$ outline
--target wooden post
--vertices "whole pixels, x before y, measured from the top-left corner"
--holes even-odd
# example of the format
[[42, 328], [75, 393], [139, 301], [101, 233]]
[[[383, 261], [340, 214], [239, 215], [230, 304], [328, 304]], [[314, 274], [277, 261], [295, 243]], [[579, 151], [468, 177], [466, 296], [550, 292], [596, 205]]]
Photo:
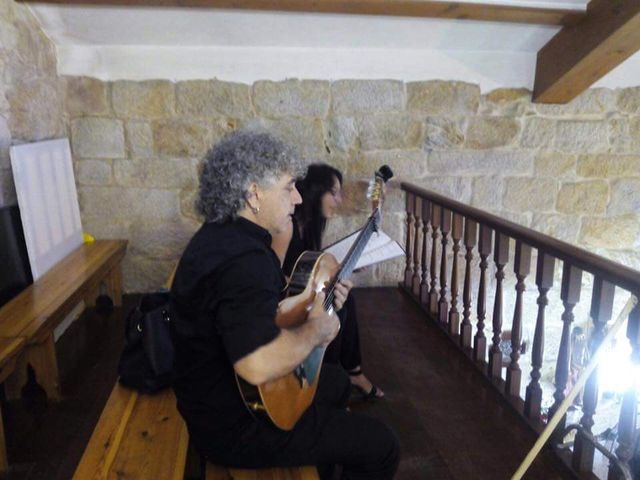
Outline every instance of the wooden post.
[[538, 420], [540, 416], [542, 397], [542, 390], [539, 382], [541, 375], [540, 370], [543, 362], [544, 348], [545, 309], [548, 303], [547, 293], [553, 285], [554, 272], [555, 266], [555, 258], [540, 250], [538, 250], [538, 256], [536, 274], [536, 282], [539, 292], [539, 296], [537, 301], [538, 307], [538, 311], [532, 349], [532, 363], [531, 380], [526, 390], [524, 413], [527, 418]]
[[451, 280], [451, 305], [448, 322], [450, 335], [455, 336], [459, 335], [460, 331], [460, 317], [457, 306], [458, 302], [458, 259], [460, 248], [460, 242], [462, 237], [463, 227], [463, 216], [454, 212], [452, 225], [453, 253]]
[[422, 206], [424, 202], [421, 198], [416, 196], [415, 198], [414, 211], [414, 219], [415, 217], [414, 228], [413, 267], [412, 285], [411, 290], [416, 297], [419, 297], [420, 293], [421, 277], [421, 251], [420, 247], [421, 237], [422, 216], [421, 214]]
[[428, 226], [431, 220], [431, 202], [424, 198], [422, 198], [422, 207], [421, 211], [422, 217], [422, 254], [421, 261], [422, 271], [419, 297], [422, 305], [428, 304], [429, 289], [428, 274], [428, 257], [427, 253], [428, 237]]
[[413, 276], [412, 246], [412, 239], [413, 223], [414, 219], [413, 214], [414, 200], [414, 196], [412, 193], [406, 192], [406, 216], [407, 214], [406, 222], [407, 226], [406, 235], [406, 246], [405, 251], [406, 259], [406, 263], [404, 279], [404, 284], [406, 288], [411, 288], [411, 284]]
[[511, 361], [507, 369], [505, 389], [506, 393], [511, 396], [518, 397], [520, 393], [521, 379], [522, 373], [519, 365], [520, 351], [522, 343], [522, 312], [523, 294], [525, 290], [525, 280], [530, 271], [531, 257], [531, 247], [518, 240], [516, 244], [516, 249], [514, 263], [514, 270], [517, 279], [517, 283], [515, 287], [516, 292], [516, 299], [511, 334]]
[[[556, 364], [554, 402], [549, 411], [549, 417], [553, 416], [565, 397], [565, 391], [569, 374], [570, 337], [571, 325], [574, 319], [573, 309], [580, 299], [582, 276], [582, 270], [565, 261], [563, 267], [561, 297], [564, 307], [564, 312], [562, 315], [563, 327], [560, 346]], [[558, 441], [557, 434], [563, 431], [565, 427], [566, 417], [559, 420], [558, 427], [555, 434]]]
[[465, 261], [465, 273], [463, 295], [463, 318], [460, 336], [461, 346], [466, 349], [471, 349], [472, 324], [470, 320], [472, 304], [471, 295], [471, 272], [473, 256], [473, 249], [476, 243], [477, 233], [477, 223], [466, 217], [465, 226], [464, 243], [466, 248]]
[[504, 268], [509, 259], [509, 237], [496, 231], [495, 240], [494, 261], [497, 268], [496, 275], [496, 292], [495, 296], [492, 322], [493, 328], [492, 345], [490, 349], [488, 368], [489, 375], [493, 378], [501, 379], [502, 363], [502, 352], [500, 348], [502, 323], [503, 297], [503, 289], [502, 284], [505, 276], [504, 272]]
[[433, 317], [437, 320], [438, 306], [438, 296], [437, 285], [438, 281], [437, 274], [437, 243], [438, 231], [440, 226], [441, 216], [441, 208], [439, 205], [432, 203], [432, 213], [431, 217], [432, 233], [432, 244], [430, 268], [430, 282], [431, 280], [429, 295], [429, 311]]
[[441, 241], [442, 247], [441, 251], [440, 272], [440, 299], [438, 303], [439, 321], [442, 325], [446, 325], [448, 321], [447, 281], [447, 252], [448, 238], [451, 228], [451, 211], [444, 208], [441, 211], [441, 227], [442, 237]]
[[473, 357], [476, 362], [484, 362], [486, 354], [486, 338], [484, 332], [484, 322], [486, 314], [486, 272], [488, 265], [487, 258], [491, 252], [492, 242], [492, 230], [485, 225], [480, 225], [479, 241], [478, 248], [480, 256], [480, 275], [477, 306], [477, 330], [474, 339], [474, 355]]

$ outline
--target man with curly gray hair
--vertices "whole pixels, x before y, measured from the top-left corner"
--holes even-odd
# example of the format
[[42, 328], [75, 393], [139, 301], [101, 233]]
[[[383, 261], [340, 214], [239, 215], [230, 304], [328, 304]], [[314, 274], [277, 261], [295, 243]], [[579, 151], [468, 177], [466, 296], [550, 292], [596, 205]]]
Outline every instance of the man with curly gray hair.
[[[207, 153], [201, 173], [197, 206], [206, 221], [188, 244], [179, 263], [171, 290], [172, 336], [175, 348], [174, 385], [179, 410], [186, 421], [193, 444], [208, 460], [221, 465], [252, 468], [271, 466], [317, 465], [323, 478], [331, 474], [334, 464], [342, 465], [344, 478], [391, 479], [397, 467], [400, 453], [395, 435], [379, 421], [345, 410], [350, 388], [348, 376], [340, 367], [328, 365], [322, 367], [316, 398], [291, 431], [283, 431], [252, 416], [247, 409], [237, 388], [235, 374], [252, 385], [260, 385], [291, 373], [317, 346], [325, 346], [337, 335], [339, 323], [335, 314], [329, 314], [323, 309], [324, 293], [317, 294], [304, 323], [294, 328], [279, 328], [275, 321], [281, 293], [285, 285], [279, 259], [271, 248], [272, 236], [291, 229], [291, 216], [302, 199], [294, 184], [300, 169], [296, 155], [283, 143], [267, 133], [242, 130], [230, 133]], [[335, 290], [334, 310], [342, 308], [351, 287], [350, 282], [340, 282]]]

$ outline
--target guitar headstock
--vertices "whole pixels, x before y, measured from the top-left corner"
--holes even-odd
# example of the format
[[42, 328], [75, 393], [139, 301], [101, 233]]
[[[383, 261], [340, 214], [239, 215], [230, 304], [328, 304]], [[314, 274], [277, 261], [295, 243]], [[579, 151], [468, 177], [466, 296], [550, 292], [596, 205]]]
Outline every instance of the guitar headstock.
[[393, 173], [390, 167], [386, 165], [384, 165], [375, 172], [374, 179], [370, 181], [369, 187], [367, 191], [367, 196], [371, 201], [375, 217], [375, 223], [374, 227], [376, 231], [380, 220], [380, 211], [384, 202], [385, 190], [385, 185], [388, 180], [393, 177]]
[[388, 180], [392, 178], [394, 174], [389, 166], [384, 165], [375, 172], [374, 179], [370, 181], [367, 193], [367, 198], [369, 198], [372, 204], [372, 210], [381, 209], [384, 201], [385, 189], [385, 185]]

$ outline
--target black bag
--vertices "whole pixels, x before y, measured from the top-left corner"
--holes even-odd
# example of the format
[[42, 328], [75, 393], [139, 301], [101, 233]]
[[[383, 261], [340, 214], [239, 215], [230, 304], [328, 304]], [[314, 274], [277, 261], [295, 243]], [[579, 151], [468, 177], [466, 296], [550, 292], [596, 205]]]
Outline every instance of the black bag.
[[169, 329], [170, 325], [169, 292], [164, 291], [143, 295], [138, 304], [127, 316], [125, 324], [125, 345], [118, 365], [119, 383], [144, 393], [153, 393], [170, 386], [172, 380], [174, 351]]

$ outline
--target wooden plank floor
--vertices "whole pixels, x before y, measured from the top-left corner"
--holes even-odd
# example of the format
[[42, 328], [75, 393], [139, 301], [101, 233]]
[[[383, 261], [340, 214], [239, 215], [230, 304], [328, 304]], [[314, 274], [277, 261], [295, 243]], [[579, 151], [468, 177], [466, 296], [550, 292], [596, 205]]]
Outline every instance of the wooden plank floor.
[[[535, 439], [508, 408], [497, 401], [498, 395], [483, 382], [478, 373], [460, 354], [436, 327], [429, 324], [421, 312], [398, 289], [361, 289], [354, 292], [360, 315], [361, 337], [365, 372], [386, 391], [385, 400], [365, 404], [357, 403], [352, 408], [380, 417], [396, 430], [402, 446], [402, 460], [397, 478], [401, 480], [426, 479], [508, 479]], [[136, 297], [126, 296], [123, 307], [106, 318], [89, 311], [64, 334], [57, 345], [63, 385], [63, 401], [56, 405], [46, 404], [37, 388], [31, 388], [26, 402], [12, 402], [4, 407], [9, 459], [15, 466], [5, 478], [12, 480], [68, 480], [73, 473], [116, 378], [116, 367], [123, 340], [123, 312], [135, 303]], [[527, 478], [535, 479], [571, 478], [555, 458], [547, 454], [543, 461], [537, 461]]]

